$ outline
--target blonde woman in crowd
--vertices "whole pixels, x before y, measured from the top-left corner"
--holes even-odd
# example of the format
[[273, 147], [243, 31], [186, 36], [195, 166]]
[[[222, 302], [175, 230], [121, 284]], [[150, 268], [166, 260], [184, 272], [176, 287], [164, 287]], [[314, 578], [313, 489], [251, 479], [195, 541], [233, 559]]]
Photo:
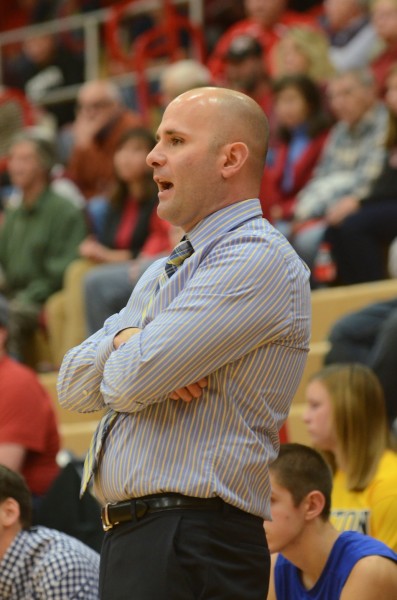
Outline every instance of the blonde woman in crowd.
[[388, 432], [385, 405], [381, 386], [376, 376], [368, 367], [354, 363], [341, 365], [332, 365], [325, 368], [312, 377], [307, 387], [304, 420], [313, 445], [325, 453], [333, 470], [332, 515], [334, 525], [340, 530], [355, 530], [373, 536], [397, 551], [397, 454], [388, 448]]
[[334, 73], [334, 68], [329, 59], [329, 43], [326, 35], [320, 30], [307, 26], [302, 26], [289, 29], [281, 39], [274, 47], [271, 60], [272, 72], [273, 77], [278, 77], [289, 75], [303, 74], [308, 76], [318, 84], [324, 85], [327, 81]]

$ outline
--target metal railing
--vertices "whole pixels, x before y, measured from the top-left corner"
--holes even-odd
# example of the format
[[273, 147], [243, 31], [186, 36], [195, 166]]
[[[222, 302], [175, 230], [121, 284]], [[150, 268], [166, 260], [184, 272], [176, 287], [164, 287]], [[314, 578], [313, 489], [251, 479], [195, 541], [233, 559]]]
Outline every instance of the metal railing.
[[[6, 45], [23, 42], [26, 38], [38, 35], [67, 33], [78, 30], [82, 30], [84, 42], [83, 47], [85, 71], [85, 81], [98, 78], [101, 73], [101, 44], [100, 27], [104, 25], [109, 17], [111, 9], [103, 9], [78, 15], [68, 16], [43, 23], [20, 28], [0, 34], [0, 87], [3, 80], [3, 50]], [[44, 97], [37, 104], [46, 105], [59, 103], [75, 99], [80, 85], [76, 84], [63, 87], [48, 91]], [[173, 5], [187, 5], [189, 18], [193, 23], [201, 25], [203, 21], [203, 5], [202, 0], [173, 0]], [[131, 5], [131, 15], [137, 15], [162, 6], [161, 0], [138, 0]], [[136, 76], [134, 72], [110, 77], [120, 85], [133, 85], [136, 81]], [[160, 67], [150, 67], [148, 71], [148, 80], [154, 80], [158, 78]]]

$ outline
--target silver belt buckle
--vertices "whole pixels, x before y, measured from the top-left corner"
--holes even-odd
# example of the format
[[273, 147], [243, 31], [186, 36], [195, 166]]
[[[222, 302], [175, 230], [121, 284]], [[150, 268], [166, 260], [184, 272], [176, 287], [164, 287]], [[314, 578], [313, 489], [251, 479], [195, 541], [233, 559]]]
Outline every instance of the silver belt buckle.
[[101, 512], [101, 517], [103, 530], [106, 532], [112, 529], [117, 523], [111, 523], [109, 519], [109, 509], [110, 503], [107, 503], [103, 508]]

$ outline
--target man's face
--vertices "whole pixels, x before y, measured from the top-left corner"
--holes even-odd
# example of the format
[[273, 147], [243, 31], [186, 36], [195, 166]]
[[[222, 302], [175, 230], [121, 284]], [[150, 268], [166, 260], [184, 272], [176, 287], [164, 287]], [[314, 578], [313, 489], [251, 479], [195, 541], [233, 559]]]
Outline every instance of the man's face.
[[250, 56], [241, 60], [227, 62], [225, 66], [225, 73], [228, 87], [240, 91], [249, 95], [254, 92], [258, 84], [265, 76], [263, 62], [261, 57]]
[[24, 49], [27, 56], [36, 64], [40, 65], [44, 65], [48, 63], [53, 56], [55, 49], [55, 41], [53, 37], [49, 35], [43, 35], [41, 36], [32, 37], [26, 39], [24, 43]]
[[78, 97], [77, 106], [78, 118], [94, 123], [100, 128], [110, 122], [118, 108], [118, 104], [107, 94], [103, 86], [89, 86], [89, 87], [81, 89]]
[[8, 161], [8, 171], [10, 178], [12, 184], [22, 190], [22, 192], [27, 191], [39, 181], [43, 181], [46, 177], [46, 172], [41, 163], [34, 143], [26, 140], [14, 144], [10, 149]]
[[213, 109], [208, 101], [199, 92], [194, 96], [181, 96], [167, 107], [157, 133], [158, 142], [147, 158], [147, 163], [154, 169], [154, 177], [159, 189], [159, 203], [158, 212], [159, 216], [174, 225], [179, 226], [186, 232], [190, 230], [206, 216], [217, 210], [217, 200], [221, 199], [220, 188], [222, 179], [220, 170], [222, 151], [221, 146], [215, 147], [216, 132]]
[[353, 126], [361, 120], [374, 103], [374, 96], [372, 88], [363, 84], [350, 74], [347, 74], [334, 80], [330, 83], [328, 94], [331, 108], [338, 120], [343, 121], [349, 126]]
[[285, 10], [287, 4], [286, 0], [245, 0], [245, 9], [247, 16], [261, 24], [265, 27], [270, 27], [278, 21]]
[[271, 509], [272, 521], [265, 521], [264, 526], [270, 553], [283, 552], [293, 547], [299, 540], [305, 525], [304, 510], [304, 505], [303, 501], [297, 508], [294, 504], [291, 493], [284, 487], [279, 484], [277, 480], [276, 474], [270, 471], [270, 479], [272, 491], [271, 496]]

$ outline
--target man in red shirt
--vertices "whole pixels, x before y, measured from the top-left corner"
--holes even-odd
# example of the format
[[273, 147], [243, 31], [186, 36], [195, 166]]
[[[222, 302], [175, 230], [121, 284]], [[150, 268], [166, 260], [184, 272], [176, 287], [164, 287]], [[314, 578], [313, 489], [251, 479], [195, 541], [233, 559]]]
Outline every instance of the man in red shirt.
[[275, 42], [279, 40], [287, 28], [294, 25], [305, 24], [313, 24], [314, 20], [312, 16], [287, 10], [288, 0], [244, 0], [245, 11], [248, 18], [240, 20], [228, 29], [220, 38], [208, 62], [208, 66], [216, 83], [222, 84], [224, 69], [224, 62], [229, 48], [233, 40], [237, 37], [243, 35], [247, 35], [255, 38], [261, 43], [263, 50], [263, 54], [266, 64], [270, 50]]
[[7, 354], [6, 347], [8, 332], [8, 306], [5, 298], [0, 295], [0, 463], [21, 474], [25, 477], [28, 486], [32, 493], [34, 500], [40, 500], [46, 493], [59, 471], [56, 459], [60, 446], [56, 417], [50, 396], [40, 383], [37, 376], [32, 370], [10, 358]]

